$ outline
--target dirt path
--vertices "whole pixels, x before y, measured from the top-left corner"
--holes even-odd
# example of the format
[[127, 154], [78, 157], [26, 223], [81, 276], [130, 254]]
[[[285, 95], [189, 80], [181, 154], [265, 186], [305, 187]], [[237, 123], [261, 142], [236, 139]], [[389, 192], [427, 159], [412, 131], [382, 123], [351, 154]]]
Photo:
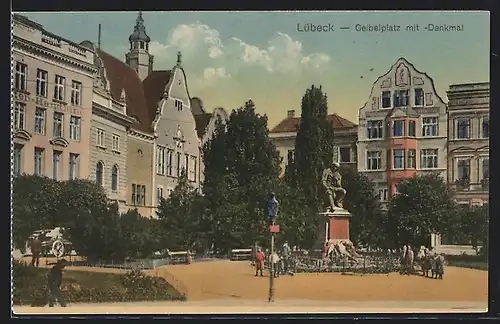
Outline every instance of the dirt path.
[[[394, 301], [487, 301], [488, 295], [488, 272], [484, 271], [461, 268], [446, 267], [444, 280], [436, 280], [415, 276], [402, 276], [398, 274], [380, 275], [344, 275], [332, 273], [306, 274], [298, 274], [294, 276], [283, 276], [275, 280], [275, 299], [338, 300], [361, 301], [373, 301], [377, 300]], [[261, 300], [267, 300], [269, 283], [269, 277], [255, 277], [253, 269], [248, 262], [215, 261], [211, 262], [195, 263], [189, 265], [175, 265], [156, 270], [159, 276], [173, 276], [187, 286], [188, 300], [230, 299]]]

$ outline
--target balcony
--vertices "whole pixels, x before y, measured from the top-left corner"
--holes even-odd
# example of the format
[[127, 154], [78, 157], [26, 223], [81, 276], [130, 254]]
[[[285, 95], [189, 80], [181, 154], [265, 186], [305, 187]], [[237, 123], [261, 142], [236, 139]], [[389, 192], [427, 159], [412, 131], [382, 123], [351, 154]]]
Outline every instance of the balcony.
[[451, 183], [450, 188], [458, 192], [477, 192], [475, 193], [484, 192], [488, 192], [489, 190], [489, 179], [484, 179], [479, 182], [473, 182], [475, 183], [470, 182], [470, 180], [466, 178], [462, 179], [460, 179], [456, 180], [452, 185]]

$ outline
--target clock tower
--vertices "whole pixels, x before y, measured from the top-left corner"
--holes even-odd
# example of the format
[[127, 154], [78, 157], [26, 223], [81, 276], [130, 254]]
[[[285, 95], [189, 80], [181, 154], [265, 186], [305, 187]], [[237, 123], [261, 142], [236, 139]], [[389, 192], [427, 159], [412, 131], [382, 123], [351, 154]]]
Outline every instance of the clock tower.
[[142, 15], [142, 12], [140, 11], [136, 20], [133, 33], [129, 37], [129, 42], [130, 46], [129, 51], [125, 56], [126, 64], [135, 70], [139, 76], [141, 80], [144, 80], [153, 69], [153, 63], [154, 59], [153, 55], [149, 54], [149, 44], [151, 40], [149, 36], [146, 33], [146, 29]]

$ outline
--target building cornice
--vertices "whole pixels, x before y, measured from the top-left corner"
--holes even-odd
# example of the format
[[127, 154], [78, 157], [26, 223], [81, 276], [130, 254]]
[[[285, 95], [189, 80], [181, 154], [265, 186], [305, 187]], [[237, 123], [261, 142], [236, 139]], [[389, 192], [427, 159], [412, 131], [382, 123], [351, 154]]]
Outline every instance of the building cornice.
[[97, 68], [92, 64], [76, 59], [67, 55], [39, 45], [14, 35], [13, 38], [13, 44], [14, 52], [16, 47], [27, 50], [28, 52], [32, 54], [49, 58], [54, 60], [60, 63], [67, 64], [73, 67], [76, 67], [86, 72], [95, 73], [97, 72]]
[[153, 143], [155, 138], [154, 135], [145, 133], [131, 128], [127, 130], [127, 134], [130, 136], [135, 137], [142, 140], [149, 141], [152, 143]]
[[99, 116], [103, 117], [107, 119], [110, 119], [120, 124], [128, 127], [128, 126], [132, 125], [135, 121], [135, 119], [131, 117], [116, 111], [114, 109], [107, 107], [105, 107], [95, 102], [93, 102], [92, 108], [92, 112]]

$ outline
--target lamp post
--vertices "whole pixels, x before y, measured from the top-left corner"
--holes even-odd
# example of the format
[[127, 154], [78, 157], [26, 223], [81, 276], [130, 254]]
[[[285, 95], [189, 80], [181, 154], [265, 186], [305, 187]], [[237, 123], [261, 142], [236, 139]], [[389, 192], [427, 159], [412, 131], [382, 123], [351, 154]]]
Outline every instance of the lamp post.
[[269, 295], [268, 301], [273, 303], [274, 293], [274, 271], [275, 273], [273, 258], [274, 260], [275, 246], [275, 233], [279, 231], [279, 227], [277, 227], [275, 223], [279, 204], [276, 198], [274, 193], [271, 193], [270, 198], [268, 201], [268, 217], [270, 226], [271, 242], [271, 248], [269, 260], [270, 260], [270, 268]]

